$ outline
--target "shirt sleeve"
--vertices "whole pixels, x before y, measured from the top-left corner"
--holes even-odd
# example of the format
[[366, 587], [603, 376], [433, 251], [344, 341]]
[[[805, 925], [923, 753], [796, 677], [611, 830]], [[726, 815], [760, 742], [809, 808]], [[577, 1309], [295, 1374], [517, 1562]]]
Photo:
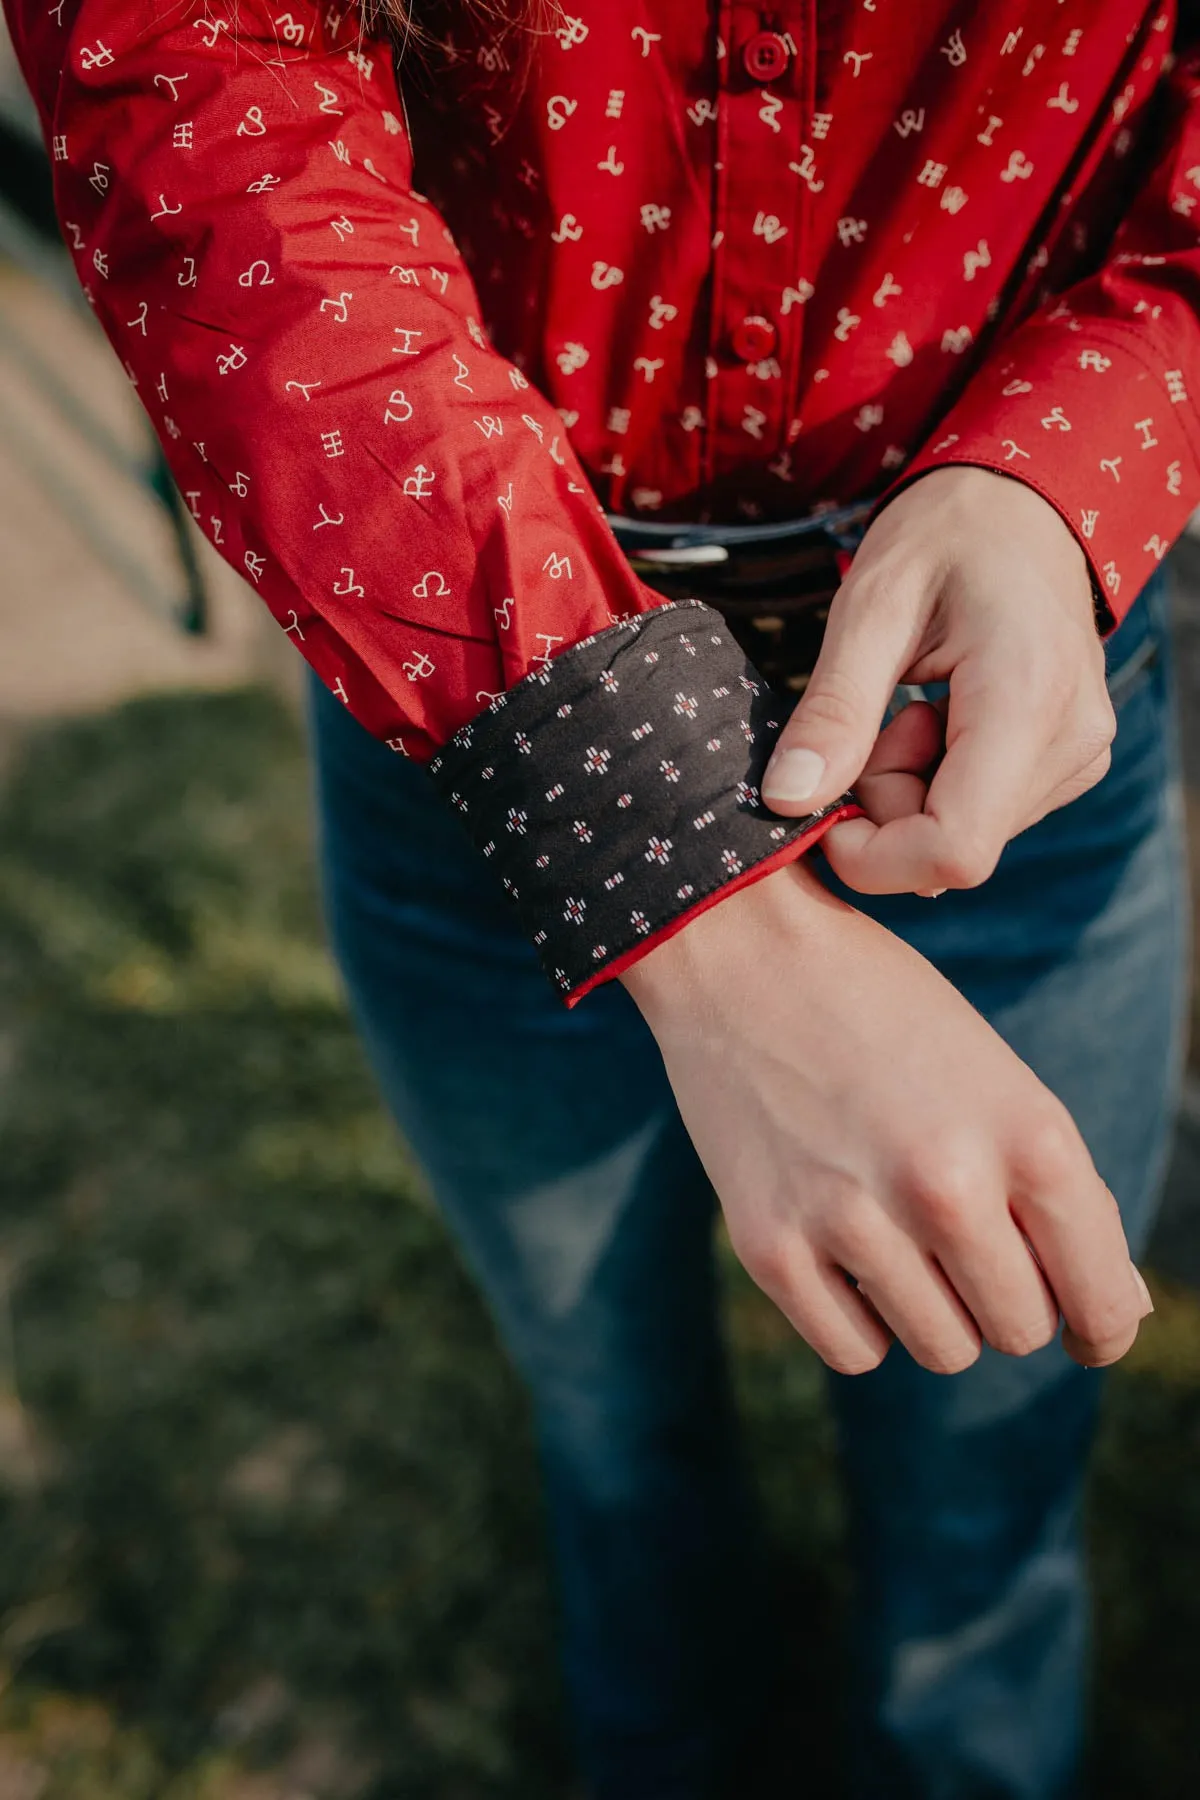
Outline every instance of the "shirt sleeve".
[[[486, 340], [471, 279], [440, 216], [414, 188], [411, 149], [387, 34], [371, 35], [358, 11], [297, 0], [274, 20], [264, 0], [214, 1], [201, 13], [151, 0], [4, 0], [17, 52], [42, 117], [63, 232], [88, 298], [136, 388], [194, 516], [217, 549], [253, 586], [321, 678], [367, 728], [397, 752], [426, 762], [476, 717], [490, 754], [477, 769], [450, 746], [455, 802], [482, 850], [507, 827], [490, 797], [544, 793], [600, 749], [593, 707], [607, 637], [660, 606], [620, 553], [553, 408]], [[691, 693], [685, 633], [660, 630], [646, 674], [658, 693], [687, 697], [707, 735], [675, 744], [675, 779], [622, 785], [627, 803], [583, 824], [595, 849], [568, 872], [546, 848], [528, 882], [506, 878], [555, 982], [568, 998], [622, 966], [730, 887], [808, 847], [829, 819], [778, 822], [758, 801], [755, 777], [779, 725], [724, 729], [727, 697], [755, 676], [726, 632], [709, 631], [710, 695]], [[539, 678], [569, 662], [572, 697], [549, 746], [521, 724]], [[618, 769], [637, 743], [646, 684], [625, 680], [603, 720], [609, 757]], [[650, 843], [668, 844], [674, 887], [656, 881]], [[683, 829], [713, 808], [729, 830]], [[621, 888], [619, 909], [598, 903]]]
[[[1157, 95], [1156, 151], [1102, 265], [1091, 276], [1048, 300], [996, 348], [900, 479], [899, 487], [936, 467], [967, 462], [1023, 480], [1053, 504], [1082, 545], [1110, 628], [1121, 620], [1200, 502], [1200, 138], [1200, 7], [1185, 6], [1175, 50]], [[1132, 87], [1115, 96], [1107, 155], [1122, 156], [1131, 134], [1121, 124]]]

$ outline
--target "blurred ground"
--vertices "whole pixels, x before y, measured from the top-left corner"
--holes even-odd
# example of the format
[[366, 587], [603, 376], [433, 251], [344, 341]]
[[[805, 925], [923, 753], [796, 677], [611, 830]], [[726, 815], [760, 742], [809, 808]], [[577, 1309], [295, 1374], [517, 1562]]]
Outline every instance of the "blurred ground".
[[[0, 1191], [0, 1800], [550, 1800], [566, 1790], [536, 1485], [525, 1410], [484, 1317], [378, 1108], [320, 944], [310, 866], [306, 780], [287, 649], [238, 583], [212, 560], [213, 638], [190, 643], [156, 614], [179, 590], [169, 538], [154, 507], [61, 423], [12, 349], [14, 331], [80, 385], [132, 454], [143, 441], [122, 374], [88, 329], [24, 278], [0, 271]], [[1155, 1258], [1158, 1311], [1111, 1385], [1093, 1492], [1100, 1631], [1094, 1792], [1105, 1800], [1193, 1800], [1200, 1778], [1194, 1647], [1200, 1627], [1200, 1106], [1190, 1100]], [[795, 1726], [814, 1794], [837, 1800], [835, 1658], [843, 1589], [840, 1509], [817, 1365], [732, 1264], [727, 1274], [738, 1377], [795, 1631]], [[1185, 544], [1176, 562], [1189, 763], [1200, 795], [1200, 549]]]

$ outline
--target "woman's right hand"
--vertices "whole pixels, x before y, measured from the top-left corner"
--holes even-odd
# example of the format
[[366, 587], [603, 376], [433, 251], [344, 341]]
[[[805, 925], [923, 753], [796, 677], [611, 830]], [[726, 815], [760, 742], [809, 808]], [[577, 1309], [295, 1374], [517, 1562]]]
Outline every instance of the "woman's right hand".
[[947, 981], [901, 940], [830, 895], [801, 862], [738, 891], [653, 949], [622, 977], [657, 1039], [685, 1123], [721, 1201], [734, 1249], [751, 1275], [829, 1365], [846, 1373], [865, 1372], [880, 1363], [894, 1334], [927, 1369], [952, 1373], [972, 1364], [984, 1339], [998, 1350], [1022, 1356], [1050, 1342], [1063, 1316], [1065, 1346], [1080, 1363], [1099, 1367], [1128, 1350], [1151, 1301], [1129, 1255], [1117, 1208], [1066, 1110]]

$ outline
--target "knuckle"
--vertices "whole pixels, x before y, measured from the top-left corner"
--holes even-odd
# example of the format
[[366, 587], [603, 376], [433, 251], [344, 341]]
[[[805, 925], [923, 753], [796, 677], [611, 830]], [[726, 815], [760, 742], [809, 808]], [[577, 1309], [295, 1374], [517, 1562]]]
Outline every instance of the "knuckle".
[[1067, 1313], [1064, 1335], [1065, 1341], [1085, 1345], [1095, 1361], [1112, 1361], [1123, 1355], [1135, 1340], [1141, 1322], [1139, 1304], [1131, 1283], [1120, 1282], [1100, 1293], [1094, 1286], [1089, 1292], [1075, 1298]]
[[[1123, 1353], [1136, 1337], [1139, 1323], [1137, 1302], [1131, 1291], [1127, 1297], [1116, 1294], [1099, 1299], [1094, 1298], [1081, 1310], [1084, 1314], [1082, 1335], [1093, 1345], [1110, 1353], [1114, 1357]], [[1081, 1330], [1077, 1322], [1076, 1331]]]
[[986, 843], [982, 839], [959, 833], [954, 842], [935, 858], [934, 870], [938, 885], [951, 888], [971, 888], [979, 886], [991, 876], [999, 859], [1000, 847]]
[[1116, 736], [1117, 724], [1115, 712], [1106, 695], [1102, 705], [1089, 708], [1086, 716], [1081, 720], [1075, 735], [1074, 751], [1080, 768], [1088, 767], [1110, 752]]
[[819, 722], [840, 731], [851, 730], [861, 725], [866, 711], [866, 698], [858, 682], [844, 670], [830, 669], [816, 672], [805, 693], [801, 711], [806, 722]]
[[1087, 1152], [1077, 1127], [1064, 1107], [1052, 1103], [1045, 1106], [1026, 1125], [1022, 1133], [1021, 1148], [1027, 1174], [1038, 1188], [1047, 1192], [1064, 1192], [1077, 1184], [1081, 1176], [1090, 1166]]
[[822, 1359], [833, 1372], [850, 1377], [868, 1374], [881, 1365], [887, 1352], [887, 1346], [876, 1349], [864, 1345], [860, 1350], [851, 1351], [843, 1349], [822, 1352]]
[[967, 1213], [966, 1196], [950, 1181], [931, 1177], [921, 1185], [913, 1198], [923, 1233], [936, 1247], [954, 1241], [960, 1236]]
[[1100, 1368], [1108, 1366], [1120, 1360], [1132, 1346], [1138, 1334], [1137, 1325], [1107, 1337], [1073, 1332], [1064, 1340], [1074, 1359], [1089, 1367]]
[[1094, 715], [1093, 730], [1099, 748], [1107, 748], [1115, 741], [1118, 725], [1115, 709], [1106, 687], [1102, 687]]
[[1057, 1335], [1057, 1321], [1047, 1318], [1038, 1322], [1029, 1321], [1004, 1325], [989, 1333], [988, 1340], [995, 1350], [1015, 1358], [1023, 1358], [1045, 1348]]
[[963, 1373], [977, 1362], [981, 1353], [981, 1343], [967, 1340], [956, 1346], [944, 1345], [932, 1346], [916, 1356], [915, 1360], [932, 1373], [943, 1375], [954, 1375]]
[[924, 1165], [915, 1175], [912, 1182], [912, 1200], [924, 1229], [936, 1243], [960, 1237], [977, 1204], [982, 1189], [976, 1154], [954, 1140], [929, 1147]]
[[754, 1282], [767, 1294], [774, 1297], [786, 1291], [788, 1284], [788, 1263], [779, 1239], [770, 1235], [760, 1234], [734, 1243], [735, 1253]]

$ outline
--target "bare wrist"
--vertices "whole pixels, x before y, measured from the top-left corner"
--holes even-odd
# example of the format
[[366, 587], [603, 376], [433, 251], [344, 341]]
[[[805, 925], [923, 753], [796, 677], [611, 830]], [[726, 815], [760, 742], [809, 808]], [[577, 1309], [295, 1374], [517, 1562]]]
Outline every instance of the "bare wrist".
[[711, 984], [716, 972], [735, 984], [743, 966], [758, 964], [764, 948], [786, 944], [790, 950], [802, 952], [805, 945], [811, 945], [830, 913], [850, 910], [832, 898], [802, 858], [752, 883], [701, 913], [673, 935], [653, 947], [619, 977], [647, 1018], [659, 1009]]

